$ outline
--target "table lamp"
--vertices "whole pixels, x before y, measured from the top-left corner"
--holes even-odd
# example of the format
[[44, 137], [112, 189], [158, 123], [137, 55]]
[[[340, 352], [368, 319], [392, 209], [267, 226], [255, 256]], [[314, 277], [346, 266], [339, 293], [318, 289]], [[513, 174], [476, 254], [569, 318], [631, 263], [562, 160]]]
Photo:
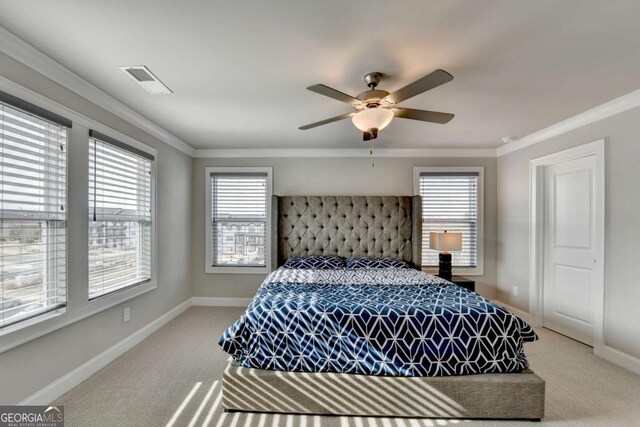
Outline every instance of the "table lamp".
[[442, 251], [439, 254], [439, 276], [446, 279], [451, 280], [452, 274], [451, 253], [448, 251], [458, 251], [462, 250], [462, 233], [458, 233], [456, 232], [450, 233], [445, 230], [444, 232], [430, 232], [429, 245], [430, 249]]

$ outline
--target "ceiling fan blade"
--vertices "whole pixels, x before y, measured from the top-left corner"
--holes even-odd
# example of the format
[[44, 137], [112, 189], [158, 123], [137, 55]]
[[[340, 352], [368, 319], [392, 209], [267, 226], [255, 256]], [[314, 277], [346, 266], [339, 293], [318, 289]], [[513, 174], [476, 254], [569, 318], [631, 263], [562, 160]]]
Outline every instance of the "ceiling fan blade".
[[363, 141], [369, 141], [377, 138], [378, 134], [378, 130], [376, 129], [374, 129], [370, 132], [363, 132]]
[[327, 119], [309, 124], [300, 127], [297, 129], [304, 130], [305, 130], [320, 126], [331, 123], [337, 121], [352, 117], [355, 113], [354, 111], [353, 113], [349, 113], [337, 116]]
[[418, 80], [392, 93], [385, 98], [391, 102], [396, 104], [410, 98], [427, 91], [453, 80], [453, 76], [444, 70], [438, 69]]
[[307, 87], [308, 90], [337, 100], [351, 105], [355, 105], [361, 102], [361, 101], [351, 96], [339, 91], [322, 84], [317, 84], [312, 86]]
[[433, 111], [421, 110], [405, 108], [400, 108], [396, 107], [392, 109], [395, 110], [395, 117], [430, 122], [441, 124], [446, 124], [456, 116], [450, 113], [437, 112]]

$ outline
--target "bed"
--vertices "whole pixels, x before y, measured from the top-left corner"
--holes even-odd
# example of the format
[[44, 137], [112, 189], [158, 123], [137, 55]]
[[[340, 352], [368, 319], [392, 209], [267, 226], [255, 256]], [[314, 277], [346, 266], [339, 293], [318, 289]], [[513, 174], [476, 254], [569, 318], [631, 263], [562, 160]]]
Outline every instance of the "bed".
[[[219, 343], [233, 358], [223, 376], [223, 405], [226, 410], [318, 414], [419, 417], [541, 419], [544, 412], [544, 381], [528, 369], [523, 343], [538, 338], [525, 322], [483, 297], [444, 280], [414, 268], [353, 268], [336, 265], [326, 268], [291, 265], [279, 268], [267, 277], [243, 316], [228, 329]], [[390, 258], [420, 267], [420, 198], [403, 196], [375, 197], [298, 196], [274, 198], [274, 264], [281, 267], [290, 258], [318, 255], [353, 259]]]

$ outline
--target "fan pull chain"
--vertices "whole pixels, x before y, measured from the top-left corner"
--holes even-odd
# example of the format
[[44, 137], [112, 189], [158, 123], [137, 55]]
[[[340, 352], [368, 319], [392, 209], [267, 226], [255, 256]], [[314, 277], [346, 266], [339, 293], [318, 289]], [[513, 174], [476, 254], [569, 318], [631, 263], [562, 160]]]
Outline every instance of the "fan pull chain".
[[[370, 156], [374, 156], [373, 155], [372, 143], [370, 139], [369, 144], [369, 152]], [[375, 163], [372, 159], [372, 168], [374, 168], [375, 167]]]

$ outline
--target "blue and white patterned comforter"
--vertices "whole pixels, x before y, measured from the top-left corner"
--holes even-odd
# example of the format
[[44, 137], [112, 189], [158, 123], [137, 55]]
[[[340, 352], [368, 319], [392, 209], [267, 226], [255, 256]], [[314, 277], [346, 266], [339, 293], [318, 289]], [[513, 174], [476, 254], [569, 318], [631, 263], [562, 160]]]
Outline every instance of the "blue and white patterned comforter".
[[226, 331], [219, 342], [222, 348], [244, 367], [286, 371], [327, 372], [397, 376], [437, 376], [470, 374], [518, 372], [529, 366], [523, 350], [523, 343], [536, 340], [537, 336], [529, 325], [503, 308], [479, 295], [430, 274], [408, 269], [352, 269], [318, 270], [280, 268], [267, 277], [243, 316]]

